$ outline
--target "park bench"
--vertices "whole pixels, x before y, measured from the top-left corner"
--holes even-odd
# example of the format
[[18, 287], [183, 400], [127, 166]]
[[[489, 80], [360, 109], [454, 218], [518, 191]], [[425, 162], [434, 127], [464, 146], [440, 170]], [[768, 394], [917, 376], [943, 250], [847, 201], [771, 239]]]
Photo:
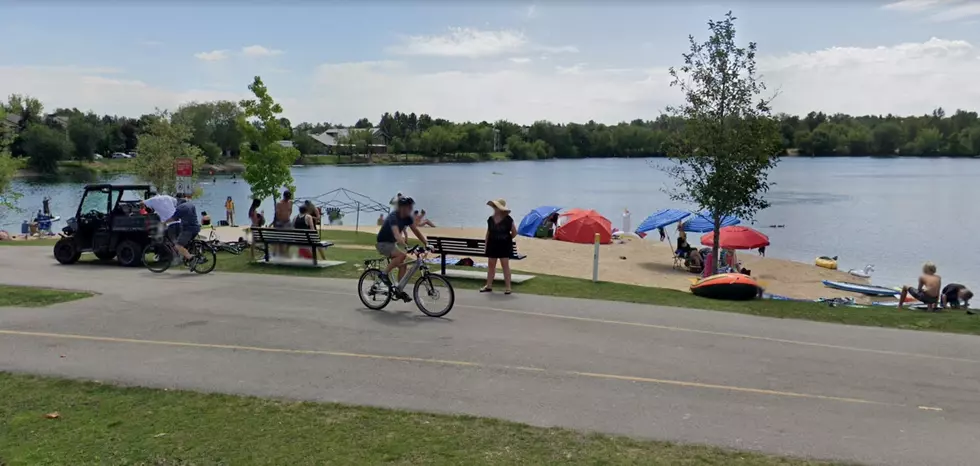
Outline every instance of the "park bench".
[[265, 262], [269, 262], [270, 258], [270, 246], [275, 245], [281, 245], [307, 247], [311, 248], [313, 265], [318, 267], [318, 249], [326, 249], [334, 244], [327, 241], [322, 241], [319, 236], [319, 231], [310, 229], [292, 229], [260, 228], [254, 227], [249, 230], [251, 230], [253, 247], [260, 245], [259, 249], [263, 252]]
[[[441, 256], [441, 274], [446, 276], [446, 255], [486, 257], [486, 243], [485, 239], [474, 239], [428, 236], [428, 245], [432, 248], [433, 252]], [[527, 256], [518, 253], [515, 241], [510, 259], [515, 260], [522, 260]]]

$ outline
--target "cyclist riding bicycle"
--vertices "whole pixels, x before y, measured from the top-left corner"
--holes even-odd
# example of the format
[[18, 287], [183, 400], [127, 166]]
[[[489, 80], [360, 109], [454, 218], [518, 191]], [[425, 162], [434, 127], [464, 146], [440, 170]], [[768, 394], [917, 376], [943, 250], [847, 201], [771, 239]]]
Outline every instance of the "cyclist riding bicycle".
[[426, 246], [427, 241], [424, 235], [415, 223], [413, 214], [414, 200], [410, 197], [400, 197], [397, 201], [397, 207], [395, 211], [390, 213], [382, 224], [377, 236], [376, 250], [384, 256], [391, 259], [381, 278], [384, 284], [391, 287], [392, 283], [390, 276], [391, 272], [396, 266], [399, 270], [399, 280], [407, 273], [407, 266], [405, 262], [407, 255], [404, 250], [407, 246], [407, 234], [406, 227], [410, 227], [415, 236]]
[[187, 249], [190, 242], [196, 238], [201, 229], [201, 225], [198, 219], [196, 208], [193, 204], [182, 195], [178, 195], [176, 208], [171, 218], [165, 221], [169, 224], [179, 221], [181, 226], [180, 234], [175, 242], [175, 248], [182, 257], [185, 263], [196, 266], [207, 262], [207, 258], [202, 256], [197, 259], [199, 263], [191, 264], [193, 257]]

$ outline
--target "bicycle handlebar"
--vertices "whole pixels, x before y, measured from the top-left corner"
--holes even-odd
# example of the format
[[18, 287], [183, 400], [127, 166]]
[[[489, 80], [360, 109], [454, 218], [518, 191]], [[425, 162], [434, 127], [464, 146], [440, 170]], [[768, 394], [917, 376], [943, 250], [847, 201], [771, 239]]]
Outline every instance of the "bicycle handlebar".
[[432, 249], [427, 246], [424, 247], [419, 245], [415, 245], [410, 248], [405, 252], [408, 254], [414, 254], [419, 255], [423, 253], [431, 251], [431, 250]]

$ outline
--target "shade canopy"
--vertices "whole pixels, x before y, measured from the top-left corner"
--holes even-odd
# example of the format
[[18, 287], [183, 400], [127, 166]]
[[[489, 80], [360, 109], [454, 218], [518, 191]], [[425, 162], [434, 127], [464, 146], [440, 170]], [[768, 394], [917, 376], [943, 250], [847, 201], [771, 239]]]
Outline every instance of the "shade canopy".
[[690, 211], [675, 209], [661, 209], [647, 217], [638, 227], [635, 231], [638, 234], [643, 233], [670, 225], [684, 219], [691, 215]]
[[[735, 249], [739, 250], [754, 249], [770, 245], [769, 238], [764, 234], [748, 227], [738, 226], [723, 227], [719, 231], [719, 247], [723, 249]], [[714, 240], [714, 233], [710, 232], [701, 237], [701, 244], [709, 247], [713, 246]]]
[[599, 234], [599, 240], [601, 244], [607, 244], [611, 243], [612, 237], [612, 225], [610, 221], [596, 212], [591, 210], [586, 211], [580, 210], [572, 215], [565, 224], [558, 228], [554, 238], [557, 240], [578, 243], [589, 244], [593, 243], [595, 239], [595, 235]]
[[551, 215], [560, 211], [562, 207], [550, 206], [542, 206], [534, 209], [527, 214], [522, 220], [518, 228], [518, 234], [527, 237], [534, 237], [536, 232], [543, 222]]
[[[687, 232], [703, 233], [710, 232], [714, 230], [713, 214], [709, 212], [700, 212], [689, 220], [683, 222], [683, 230]], [[724, 216], [721, 220], [721, 227], [738, 225], [742, 220], [732, 216]]]

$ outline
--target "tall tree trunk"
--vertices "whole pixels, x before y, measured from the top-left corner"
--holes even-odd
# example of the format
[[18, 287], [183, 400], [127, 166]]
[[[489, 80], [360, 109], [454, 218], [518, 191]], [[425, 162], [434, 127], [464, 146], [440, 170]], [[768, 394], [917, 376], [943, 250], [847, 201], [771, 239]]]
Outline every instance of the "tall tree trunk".
[[713, 237], [712, 254], [713, 274], [717, 274], [720, 268], [719, 259], [720, 238], [721, 216], [715, 212], [713, 215]]

